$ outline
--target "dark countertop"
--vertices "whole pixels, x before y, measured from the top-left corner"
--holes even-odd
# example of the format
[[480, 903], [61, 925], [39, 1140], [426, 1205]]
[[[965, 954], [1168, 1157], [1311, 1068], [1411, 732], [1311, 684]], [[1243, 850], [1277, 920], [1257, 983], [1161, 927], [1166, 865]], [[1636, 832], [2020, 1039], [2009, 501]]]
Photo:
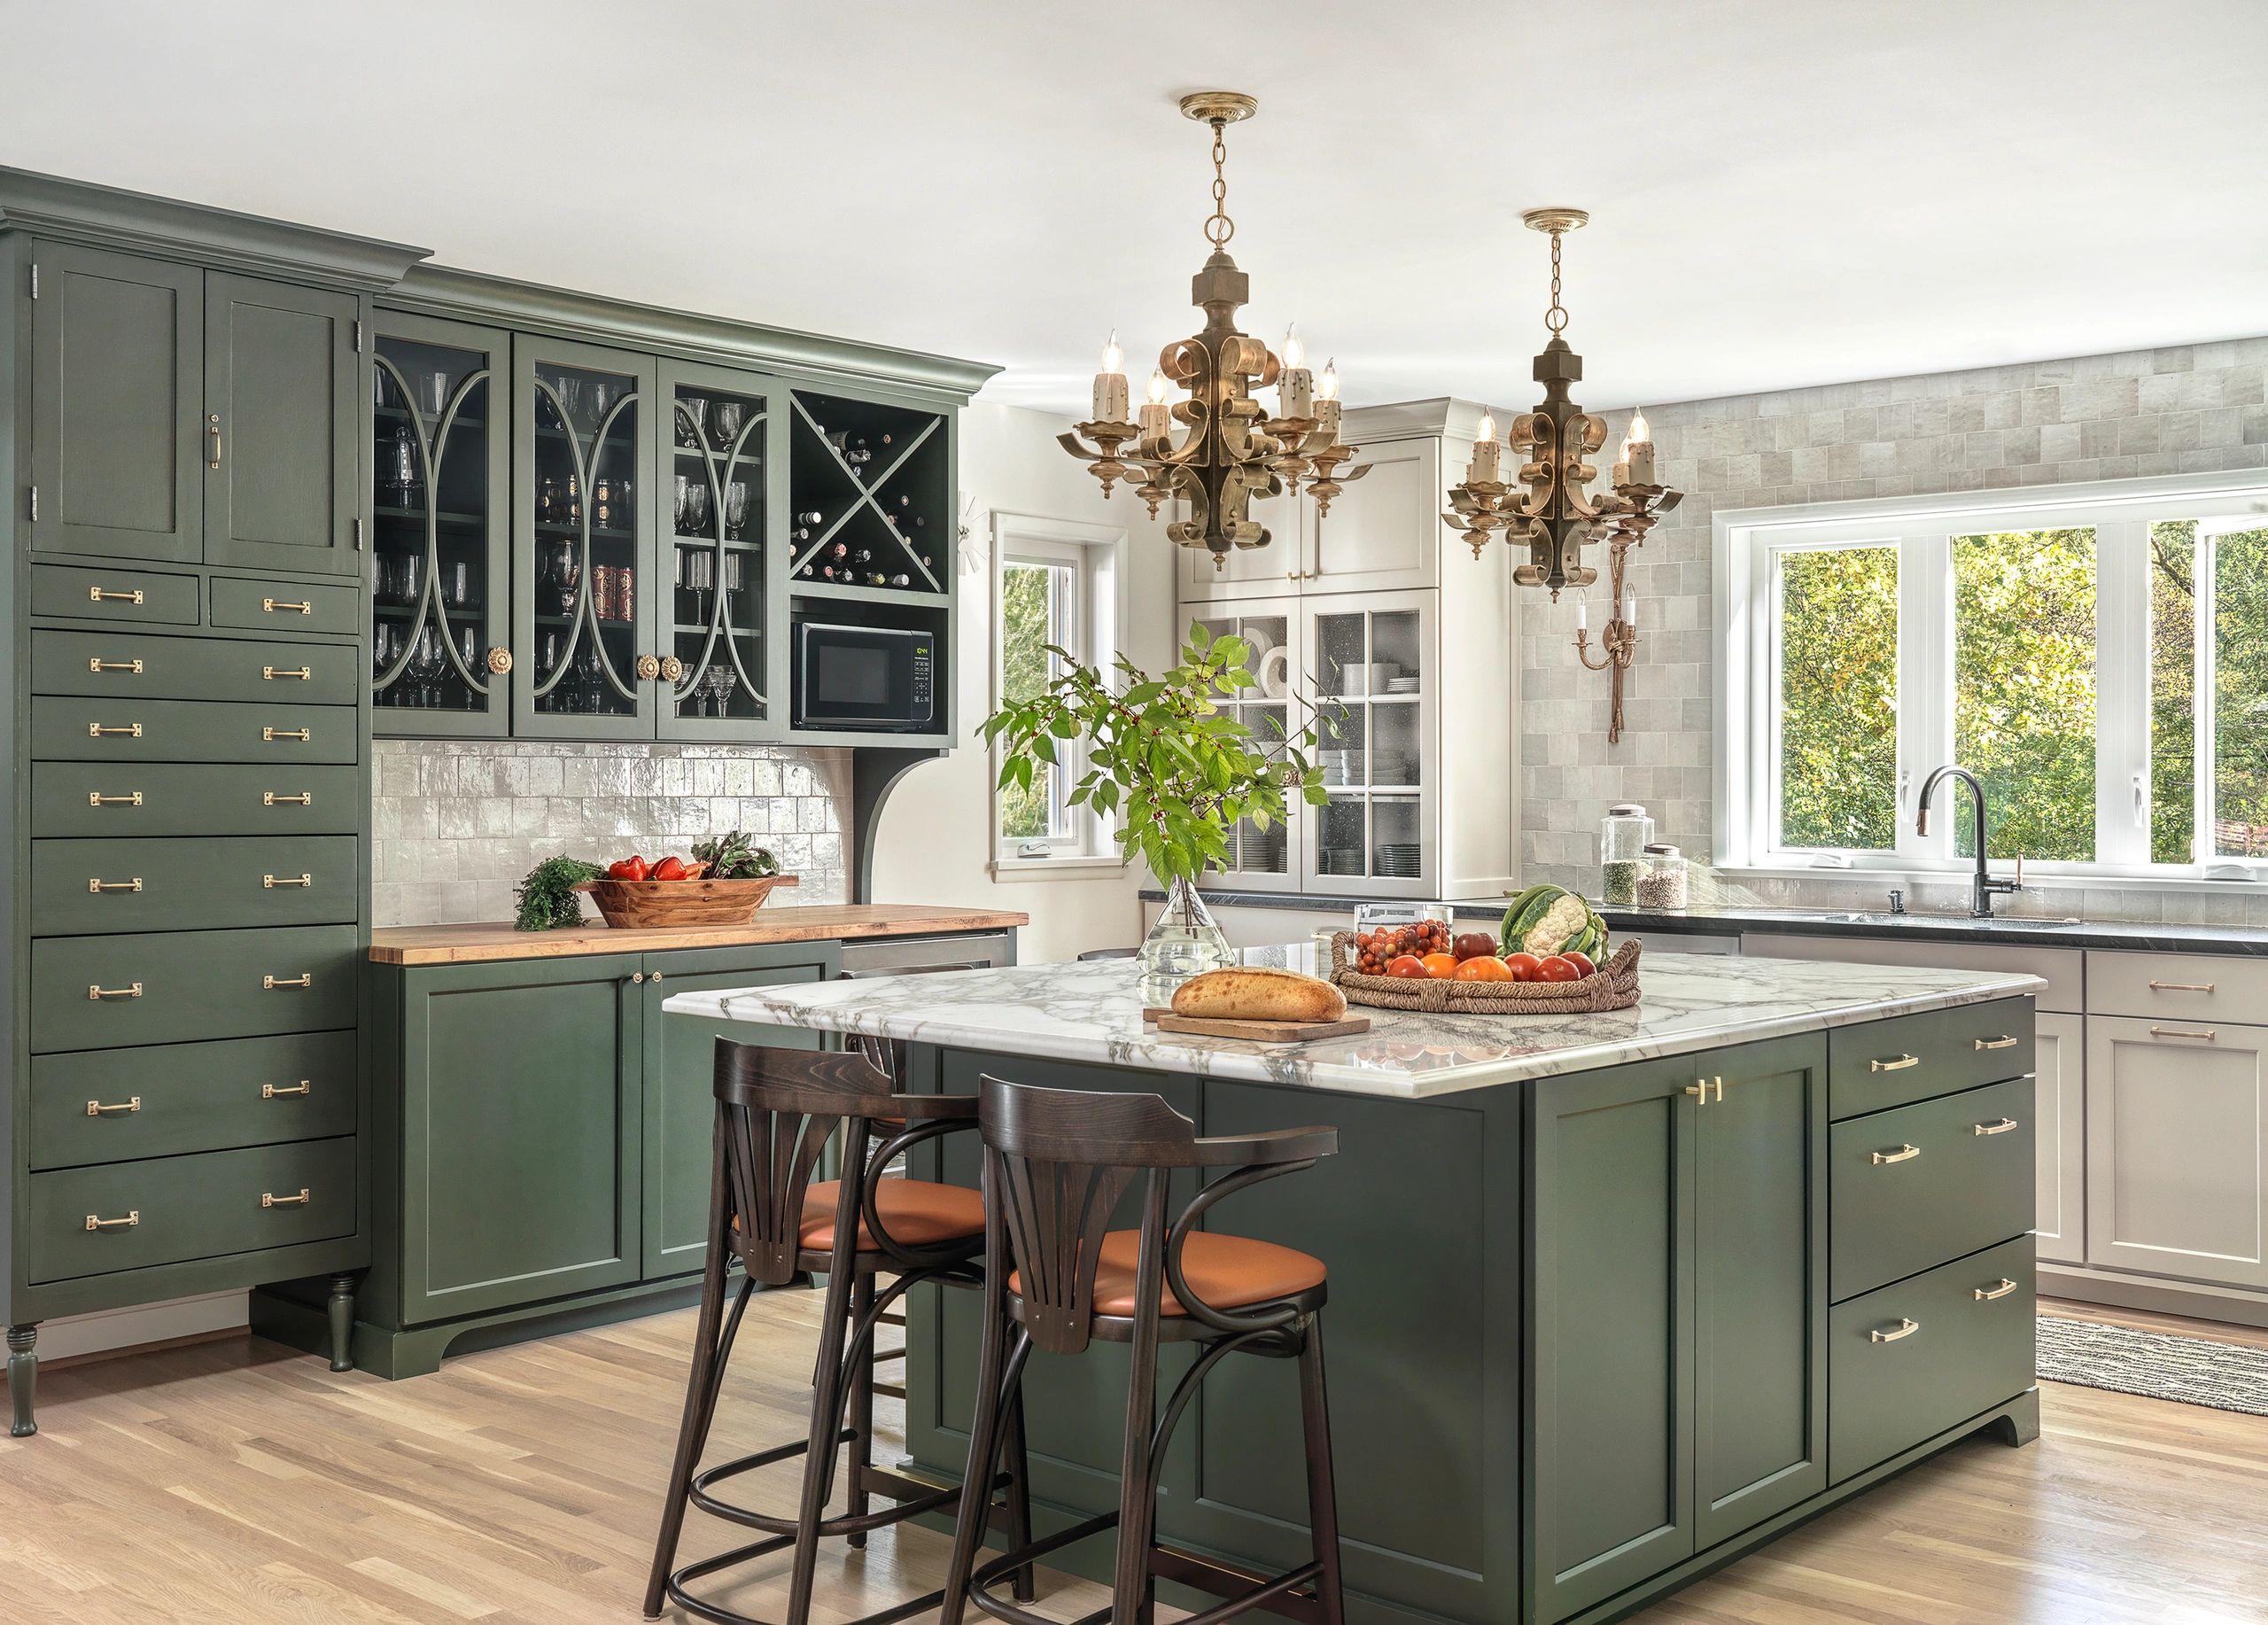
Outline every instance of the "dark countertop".
[[[2050, 920], [2009, 916], [1981, 921], [1964, 914], [1919, 913], [1900, 915], [1764, 907], [1705, 907], [1674, 913], [1604, 907], [1600, 911], [1616, 932], [1727, 935], [1752, 931], [2030, 946], [2268, 956], [2268, 929], [2253, 927]], [[1362, 901], [1402, 901], [1336, 895], [1207, 890], [1203, 894], [1209, 906], [1351, 911]], [[1501, 920], [1504, 904], [1500, 900], [1453, 901], [1456, 917]], [[1141, 895], [1147, 901], [1162, 901], [1163, 890], [1146, 888]]]

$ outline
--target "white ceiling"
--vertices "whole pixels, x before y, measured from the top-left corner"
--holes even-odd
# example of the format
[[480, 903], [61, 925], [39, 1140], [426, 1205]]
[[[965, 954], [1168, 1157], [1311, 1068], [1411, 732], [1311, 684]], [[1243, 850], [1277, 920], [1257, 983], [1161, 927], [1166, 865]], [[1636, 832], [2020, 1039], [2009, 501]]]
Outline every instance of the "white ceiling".
[[423, 244], [447, 264], [998, 362], [989, 397], [1077, 409], [1107, 329], [1121, 330], [1138, 393], [1145, 357], [1196, 321], [1185, 300], [1209, 183], [1203, 129], [1178, 118], [1178, 92], [1220, 84], [1259, 96], [1261, 118], [1231, 131], [1231, 206], [1254, 295], [1245, 325], [1273, 342], [1294, 317], [1317, 361], [1335, 354], [1355, 403], [1445, 393], [1524, 401], [1545, 292], [1545, 246], [1516, 216], [1539, 203], [1588, 206], [1596, 223], [1567, 244], [1570, 338], [1590, 360], [1583, 400], [1602, 407], [2268, 332], [2268, 2], [2255, 0], [1594, 0], [1553, 5], [1155, 0], [1129, 8], [1008, 0], [840, 4], [758, 0], [0, 0], [9, 86], [0, 99], [0, 162]]

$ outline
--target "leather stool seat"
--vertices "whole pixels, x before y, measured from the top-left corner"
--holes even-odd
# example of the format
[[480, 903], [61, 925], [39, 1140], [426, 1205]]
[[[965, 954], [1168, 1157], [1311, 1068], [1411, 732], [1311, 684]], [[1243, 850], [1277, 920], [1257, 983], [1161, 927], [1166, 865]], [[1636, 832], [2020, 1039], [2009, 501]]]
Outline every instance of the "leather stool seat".
[[[890, 1236], [901, 1245], [921, 1246], [983, 1234], [986, 1215], [981, 1192], [962, 1186], [904, 1178], [886, 1178], [875, 1184], [875, 1205]], [[825, 1251], [833, 1248], [839, 1182], [824, 1180], [808, 1186], [797, 1243], [806, 1250]], [[876, 1250], [878, 1245], [862, 1217], [856, 1245], [862, 1251]]]
[[[1326, 1265], [1313, 1256], [1278, 1244], [1226, 1234], [1193, 1231], [1186, 1237], [1182, 1256], [1183, 1272], [1191, 1288], [1205, 1304], [1216, 1309], [1235, 1309], [1290, 1297], [1324, 1284], [1327, 1277]], [[1128, 1318], [1136, 1314], [1140, 1233], [1133, 1229], [1107, 1232], [1100, 1243], [1093, 1300], [1095, 1314]], [[1161, 1282], [1161, 1313], [1172, 1318], [1188, 1314], [1168, 1283]], [[1020, 1272], [1010, 1274], [1008, 1290], [1021, 1295]]]

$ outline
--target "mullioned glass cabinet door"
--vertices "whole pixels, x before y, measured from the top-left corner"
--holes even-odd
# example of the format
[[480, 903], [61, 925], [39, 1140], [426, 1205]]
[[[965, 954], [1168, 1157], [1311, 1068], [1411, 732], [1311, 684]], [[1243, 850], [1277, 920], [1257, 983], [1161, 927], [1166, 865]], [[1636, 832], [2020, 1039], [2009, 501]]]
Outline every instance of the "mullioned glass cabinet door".
[[384, 735], [501, 737], [509, 731], [511, 653], [508, 626], [509, 337], [499, 330], [382, 311], [377, 316], [371, 368], [371, 675], [374, 734]]

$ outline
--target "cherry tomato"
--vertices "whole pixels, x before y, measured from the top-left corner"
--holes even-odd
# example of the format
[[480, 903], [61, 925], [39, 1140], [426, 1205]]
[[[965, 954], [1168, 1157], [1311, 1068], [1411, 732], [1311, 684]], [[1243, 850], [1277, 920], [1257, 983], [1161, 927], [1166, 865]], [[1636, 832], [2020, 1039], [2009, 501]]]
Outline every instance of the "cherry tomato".
[[1579, 952], [1564, 952], [1560, 956], [1577, 968], [1581, 976], [1587, 977], [1596, 973], [1596, 966], [1588, 956]]
[[649, 878], [658, 881], [670, 881], [686, 878], [686, 867], [682, 859], [674, 855], [669, 855], [652, 867]]
[[1515, 981], [1526, 982], [1537, 980], [1542, 960], [1535, 955], [1523, 952], [1517, 952], [1503, 956], [1503, 961]]
[[1580, 979], [1581, 974], [1567, 958], [1557, 954], [1542, 960], [1536, 973], [1536, 979], [1542, 982], [1570, 982]]
[[1431, 974], [1422, 960], [1414, 955], [1404, 954], [1393, 959], [1386, 967], [1386, 973], [1388, 976], [1409, 979], [1426, 979]]
[[1453, 954], [1444, 952], [1434, 952], [1424, 955], [1421, 961], [1428, 976], [1434, 978], [1447, 979], [1454, 975], [1457, 962]]

